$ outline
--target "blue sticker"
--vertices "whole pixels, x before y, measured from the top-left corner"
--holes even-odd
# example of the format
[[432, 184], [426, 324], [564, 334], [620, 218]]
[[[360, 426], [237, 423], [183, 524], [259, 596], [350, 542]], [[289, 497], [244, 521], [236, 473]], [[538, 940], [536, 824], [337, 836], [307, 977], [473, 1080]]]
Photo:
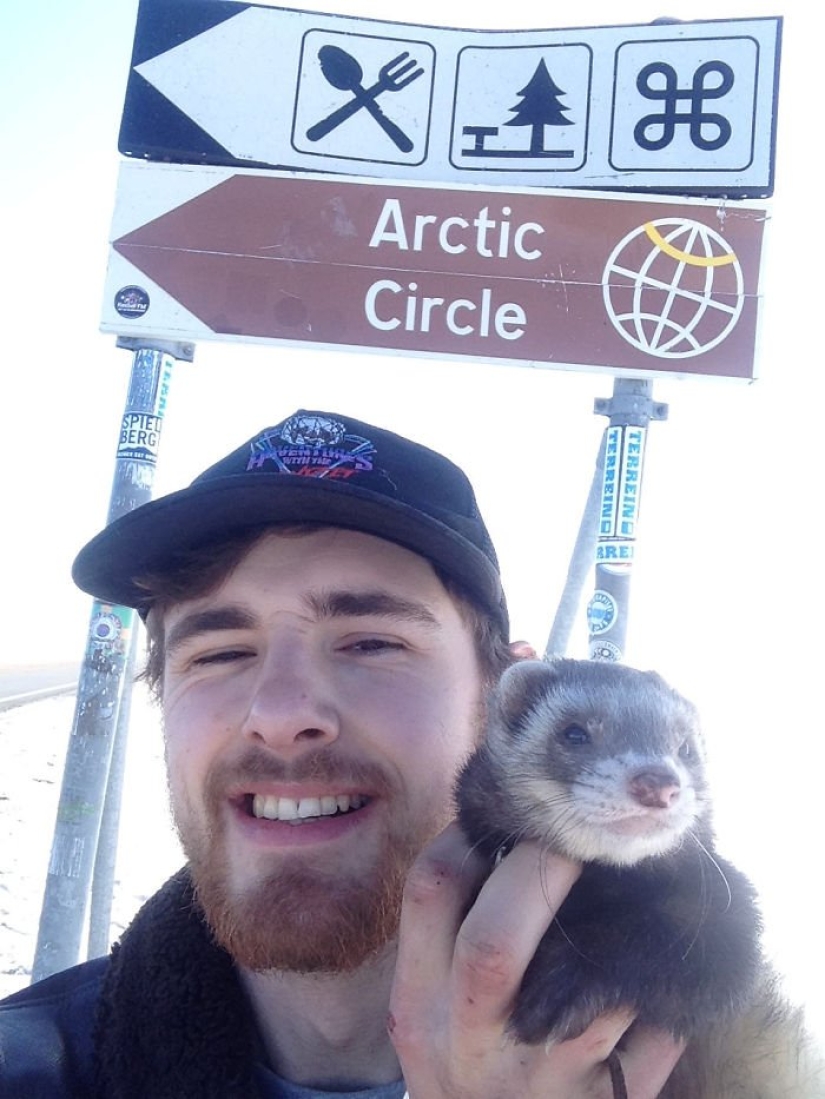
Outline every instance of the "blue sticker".
[[590, 635], [599, 635], [608, 631], [612, 628], [618, 617], [618, 607], [616, 601], [609, 592], [600, 589], [595, 591], [587, 607], [587, 618]]

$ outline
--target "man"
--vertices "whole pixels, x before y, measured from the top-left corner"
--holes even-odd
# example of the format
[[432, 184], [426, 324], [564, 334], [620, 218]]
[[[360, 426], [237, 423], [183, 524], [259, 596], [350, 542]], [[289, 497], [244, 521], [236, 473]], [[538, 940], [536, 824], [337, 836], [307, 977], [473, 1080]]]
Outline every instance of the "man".
[[[73, 570], [78, 585], [103, 600], [139, 608], [150, 640], [147, 678], [162, 703], [170, 795], [188, 865], [141, 910], [109, 958], [94, 960], [27, 989], [0, 1004], [0, 1094], [15, 1099], [78, 1095], [122, 1099], [356, 1096], [369, 1099], [607, 1099], [625, 1087], [614, 1047], [632, 1022], [627, 1015], [603, 1017], [579, 1038], [548, 1049], [519, 1046], [505, 1034], [509, 1007], [532, 951], [579, 872], [576, 866], [523, 844], [488, 876], [451, 822], [452, 779], [479, 737], [485, 691], [520, 647], [507, 645], [508, 619], [495, 553], [465, 474], [440, 454], [376, 427], [329, 413], [301, 411], [261, 433], [202, 474], [189, 488], [145, 505], [112, 524], [81, 550]], [[620, 1057], [632, 1099], [653, 1099], [678, 1058], [681, 1049], [662, 1034], [633, 1030]], [[155, 810], [155, 793], [146, 790], [147, 813]]]

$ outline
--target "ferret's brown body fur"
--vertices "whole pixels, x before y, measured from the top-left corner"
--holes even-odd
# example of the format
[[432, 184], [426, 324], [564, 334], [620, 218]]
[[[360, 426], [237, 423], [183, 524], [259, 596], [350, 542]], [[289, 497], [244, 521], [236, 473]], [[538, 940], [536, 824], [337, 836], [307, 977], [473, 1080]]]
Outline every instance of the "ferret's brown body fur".
[[581, 875], [529, 965], [509, 1024], [518, 1040], [532, 1043], [562, 1040], [580, 1034], [598, 1014], [620, 1006], [632, 1008], [639, 1022], [664, 1028], [688, 1042], [686, 1051], [661, 1095], [662, 1099], [825, 1099], [825, 1063], [805, 1031], [801, 1013], [785, 1001], [760, 946], [761, 923], [753, 889], [746, 877], [715, 851], [697, 711], [657, 675], [614, 664], [569, 660], [521, 662], [508, 669], [490, 700], [486, 741], [465, 766], [456, 787], [460, 823], [472, 844], [490, 859], [527, 837], [585, 865]]

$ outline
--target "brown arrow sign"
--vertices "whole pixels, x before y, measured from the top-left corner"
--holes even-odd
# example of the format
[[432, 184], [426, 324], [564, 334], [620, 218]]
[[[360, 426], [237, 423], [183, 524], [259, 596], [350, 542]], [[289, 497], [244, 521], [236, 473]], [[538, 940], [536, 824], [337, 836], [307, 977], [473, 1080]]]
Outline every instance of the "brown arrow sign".
[[[129, 262], [132, 283], [137, 270], [202, 323], [204, 329], [185, 331], [164, 320], [164, 302], [154, 289], [142, 311], [104, 312], [104, 330], [180, 339], [214, 338], [289, 341], [502, 361], [516, 365], [597, 368], [627, 372], [753, 377], [761, 251], [766, 214], [760, 206], [610, 195], [476, 190], [285, 175], [223, 172], [218, 183], [116, 238], [113, 250]], [[165, 168], [140, 165], [136, 186]], [[109, 278], [109, 297], [120, 291]]]

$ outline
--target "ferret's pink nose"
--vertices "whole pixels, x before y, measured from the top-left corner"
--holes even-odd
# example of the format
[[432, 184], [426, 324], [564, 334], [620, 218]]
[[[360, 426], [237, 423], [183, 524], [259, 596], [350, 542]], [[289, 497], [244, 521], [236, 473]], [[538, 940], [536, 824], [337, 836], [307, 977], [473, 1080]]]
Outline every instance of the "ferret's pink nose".
[[667, 768], [657, 769], [652, 768], [636, 774], [630, 779], [628, 785], [631, 796], [641, 805], [652, 808], [670, 808], [680, 795], [681, 789], [678, 776]]

